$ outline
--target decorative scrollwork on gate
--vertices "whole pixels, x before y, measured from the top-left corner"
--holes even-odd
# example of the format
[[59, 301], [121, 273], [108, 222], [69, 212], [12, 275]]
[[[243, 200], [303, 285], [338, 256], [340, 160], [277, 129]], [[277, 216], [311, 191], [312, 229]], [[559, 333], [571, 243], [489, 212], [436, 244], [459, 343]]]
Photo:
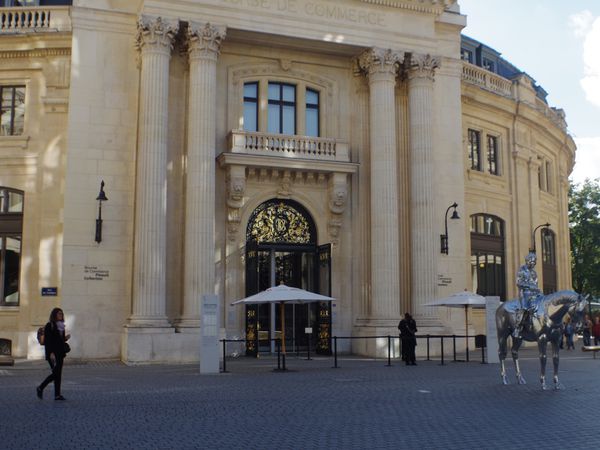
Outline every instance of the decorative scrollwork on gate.
[[265, 243], [278, 243], [309, 244], [315, 242], [314, 229], [310, 216], [306, 213], [300, 205], [294, 202], [277, 200], [270, 200], [260, 205], [253, 213], [248, 225], [247, 232], [247, 240], [255, 240], [258, 244]]

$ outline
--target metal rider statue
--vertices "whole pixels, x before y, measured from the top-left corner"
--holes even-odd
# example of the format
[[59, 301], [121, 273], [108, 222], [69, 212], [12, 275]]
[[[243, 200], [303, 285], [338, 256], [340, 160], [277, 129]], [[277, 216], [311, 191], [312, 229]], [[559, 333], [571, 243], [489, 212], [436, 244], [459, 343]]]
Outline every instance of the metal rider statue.
[[516, 316], [516, 325], [513, 333], [513, 337], [520, 338], [526, 321], [532, 311], [532, 300], [542, 294], [538, 287], [538, 279], [537, 274], [534, 268], [536, 264], [537, 259], [535, 251], [530, 251], [525, 258], [525, 264], [520, 267], [517, 273], [517, 286], [519, 290], [519, 299], [520, 307], [517, 311]]

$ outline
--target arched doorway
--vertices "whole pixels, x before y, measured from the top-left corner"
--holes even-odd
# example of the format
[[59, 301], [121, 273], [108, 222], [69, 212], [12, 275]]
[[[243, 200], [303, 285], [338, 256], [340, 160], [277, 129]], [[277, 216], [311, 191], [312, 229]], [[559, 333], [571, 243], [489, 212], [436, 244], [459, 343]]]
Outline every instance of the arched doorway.
[[473, 292], [485, 296], [499, 296], [501, 300], [505, 300], [506, 293], [505, 282], [504, 225], [504, 221], [498, 217], [486, 214], [476, 214], [471, 216], [471, 271]]
[[[291, 286], [326, 295], [330, 295], [331, 244], [317, 245], [316, 227], [310, 213], [298, 202], [291, 200], [271, 199], [258, 206], [253, 212], [248, 222], [246, 233], [246, 297], [282, 283]], [[330, 353], [331, 305], [327, 303], [315, 303], [306, 305], [297, 305], [289, 304], [285, 306], [285, 326], [286, 348], [305, 352], [310, 345], [312, 351], [325, 354]], [[280, 310], [272, 305], [246, 305], [246, 354], [255, 355], [261, 351], [271, 351], [275, 348], [273, 340], [281, 337]]]
[[557, 272], [556, 265], [555, 242], [555, 233], [548, 228], [542, 228], [542, 264], [543, 290], [544, 294], [549, 294], [557, 291]]

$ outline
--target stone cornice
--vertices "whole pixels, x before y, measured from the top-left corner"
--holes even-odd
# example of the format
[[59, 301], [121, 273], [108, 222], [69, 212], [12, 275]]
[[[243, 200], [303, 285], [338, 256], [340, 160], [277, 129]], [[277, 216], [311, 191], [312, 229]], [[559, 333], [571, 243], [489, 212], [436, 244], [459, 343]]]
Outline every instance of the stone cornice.
[[0, 51], [0, 59], [11, 59], [28, 58], [41, 57], [64, 56], [71, 56], [71, 48], [47, 48], [45, 49], [20, 50], [8, 51]]
[[327, 161], [318, 161], [296, 158], [286, 158], [258, 155], [251, 155], [225, 152], [220, 154], [217, 159], [221, 167], [226, 167], [229, 165], [242, 165], [247, 167], [262, 168], [318, 173], [335, 173], [333, 172], [352, 174], [358, 171], [359, 164], [347, 162]]
[[178, 30], [179, 24], [177, 21], [166, 20], [160, 17], [141, 15], [138, 21], [138, 29], [136, 37], [136, 47], [141, 51], [151, 48], [155, 50], [170, 52], [173, 46], [173, 40]]
[[191, 58], [211, 58], [216, 59], [220, 53], [222, 42], [225, 39], [226, 33], [225, 27], [214, 26], [209, 23], [202, 23], [190, 22], [186, 32], [188, 52]]
[[448, 8], [456, 4], [458, 0], [361, 0], [361, 2], [366, 3], [380, 5], [389, 7], [409, 10], [419, 12], [423, 12], [433, 14], [440, 14]]

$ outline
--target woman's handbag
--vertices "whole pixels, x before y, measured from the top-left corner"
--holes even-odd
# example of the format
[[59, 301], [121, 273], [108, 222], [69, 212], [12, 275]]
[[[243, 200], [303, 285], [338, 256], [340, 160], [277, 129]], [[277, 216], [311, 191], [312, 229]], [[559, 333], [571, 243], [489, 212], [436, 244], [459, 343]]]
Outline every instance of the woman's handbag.
[[71, 350], [71, 348], [69, 344], [65, 342], [64, 347], [65, 354], [70, 352]]

